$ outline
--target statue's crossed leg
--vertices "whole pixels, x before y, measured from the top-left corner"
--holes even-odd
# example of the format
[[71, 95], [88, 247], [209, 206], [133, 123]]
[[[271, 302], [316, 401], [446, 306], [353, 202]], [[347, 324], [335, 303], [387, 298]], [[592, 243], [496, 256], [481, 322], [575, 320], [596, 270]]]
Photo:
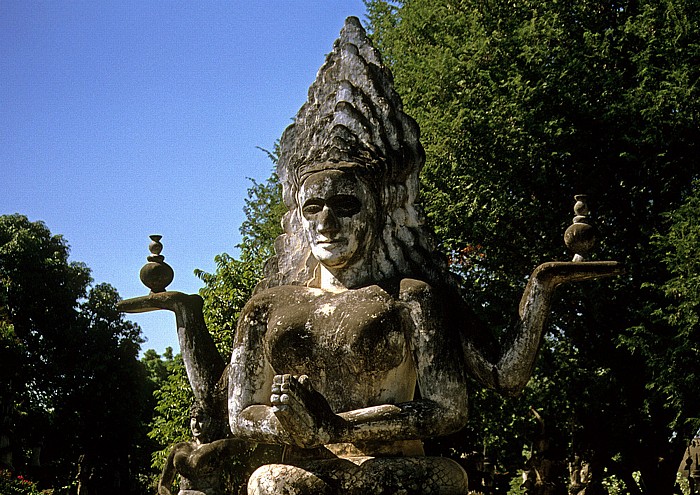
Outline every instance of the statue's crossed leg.
[[382, 494], [421, 495], [465, 495], [467, 491], [467, 475], [460, 465], [451, 459], [436, 457], [410, 457], [396, 458], [351, 457], [328, 460], [308, 461], [298, 465], [278, 464], [265, 465], [255, 471], [248, 482], [248, 495], [255, 495], [356, 495]]

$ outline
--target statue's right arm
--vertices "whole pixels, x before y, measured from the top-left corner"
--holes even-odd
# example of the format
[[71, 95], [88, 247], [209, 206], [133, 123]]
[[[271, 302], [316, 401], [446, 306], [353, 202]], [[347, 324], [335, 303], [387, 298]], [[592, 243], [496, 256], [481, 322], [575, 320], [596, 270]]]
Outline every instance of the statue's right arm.
[[179, 292], [168, 291], [120, 301], [117, 308], [122, 312], [131, 313], [138, 313], [159, 310], [167, 310], [175, 312], [179, 344], [185, 365], [188, 378], [196, 398], [205, 402], [211, 402], [216, 395], [216, 386], [225, 368], [225, 363], [218, 352], [210, 333], [207, 329], [203, 315], [203, 299], [198, 295], [190, 295]]

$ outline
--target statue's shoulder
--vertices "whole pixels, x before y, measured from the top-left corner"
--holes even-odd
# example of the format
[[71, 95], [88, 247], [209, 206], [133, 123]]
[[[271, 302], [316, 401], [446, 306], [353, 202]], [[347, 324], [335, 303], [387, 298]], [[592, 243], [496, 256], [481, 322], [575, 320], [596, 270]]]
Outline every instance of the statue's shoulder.
[[307, 303], [323, 295], [324, 291], [318, 289], [295, 285], [283, 285], [263, 290], [253, 295], [246, 305], [248, 311], [258, 308], [273, 309], [281, 307], [289, 306]]
[[434, 297], [438, 292], [434, 286], [427, 282], [419, 279], [409, 278], [403, 278], [400, 282], [399, 290], [400, 300], [407, 302]]
[[459, 326], [464, 327], [464, 323], [468, 322], [469, 326], [478, 319], [456, 288], [446, 284], [442, 285], [435, 285], [420, 279], [404, 278], [400, 284], [400, 300], [405, 303], [418, 302], [422, 308], [430, 307], [430, 313], [435, 317], [440, 317], [444, 322], [460, 321]]

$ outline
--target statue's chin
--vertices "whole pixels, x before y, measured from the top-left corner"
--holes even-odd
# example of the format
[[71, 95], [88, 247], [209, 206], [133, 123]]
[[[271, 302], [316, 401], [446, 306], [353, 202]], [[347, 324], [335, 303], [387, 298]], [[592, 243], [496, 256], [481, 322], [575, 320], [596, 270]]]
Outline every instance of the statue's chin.
[[328, 250], [315, 249], [312, 253], [315, 259], [326, 268], [333, 271], [341, 270], [349, 265], [353, 255], [344, 253], [340, 254], [327, 251]]

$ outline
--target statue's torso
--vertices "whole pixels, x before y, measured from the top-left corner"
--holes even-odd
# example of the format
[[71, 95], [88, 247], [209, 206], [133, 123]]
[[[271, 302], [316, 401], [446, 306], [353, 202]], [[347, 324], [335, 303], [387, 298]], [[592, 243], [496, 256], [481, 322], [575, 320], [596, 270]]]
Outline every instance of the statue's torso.
[[264, 341], [266, 357], [276, 374], [308, 375], [316, 389], [325, 396], [334, 410], [340, 412], [375, 405], [407, 401], [413, 398], [416, 376], [408, 339], [410, 333], [402, 305], [377, 285], [338, 293], [296, 286], [287, 286], [268, 290], [264, 298], [269, 306], [267, 329]]

